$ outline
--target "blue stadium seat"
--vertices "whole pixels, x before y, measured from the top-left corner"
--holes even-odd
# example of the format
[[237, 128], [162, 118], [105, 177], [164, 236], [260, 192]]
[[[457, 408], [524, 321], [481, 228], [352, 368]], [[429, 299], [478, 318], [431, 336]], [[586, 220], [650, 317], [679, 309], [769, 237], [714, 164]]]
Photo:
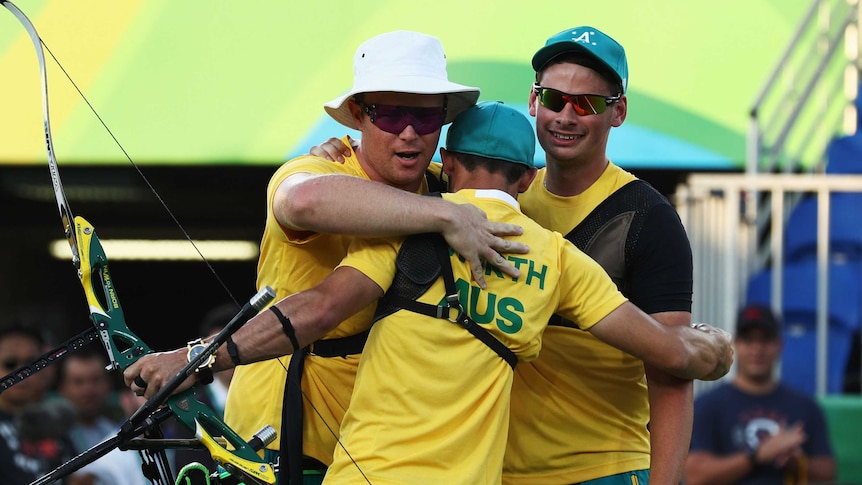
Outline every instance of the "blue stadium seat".
[[[862, 193], [852, 192], [836, 192], [830, 195], [830, 258], [834, 261], [862, 261]], [[786, 260], [790, 262], [816, 259], [817, 237], [817, 201], [815, 196], [805, 196], [791, 213], [785, 229], [785, 250]]]
[[[862, 259], [862, 225], [859, 220], [859, 216], [862, 212], [862, 189], [859, 193], [832, 193], [830, 200], [831, 211], [830, 226], [830, 251], [834, 259]], [[795, 261], [814, 258], [816, 254], [817, 197], [808, 193], [792, 211], [785, 230], [785, 252], [787, 261]], [[834, 139], [828, 147], [826, 173], [838, 175], [843, 174], [862, 174], [862, 131], [856, 135]], [[856, 104], [862, 104], [858, 98]]]
[[862, 134], [858, 133], [852, 136], [838, 138], [832, 141], [829, 146], [827, 152], [826, 174], [862, 174]]
[[[816, 391], [816, 360], [817, 338], [816, 322], [817, 314], [816, 304], [817, 266], [815, 261], [807, 260], [788, 264], [784, 267], [783, 300], [780, 314], [783, 324], [784, 351], [781, 366], [781, 381], [812, 396]], [[840, 264], [831, 262], [829, 270], [827, 386], [827, 393], [842, 393], [845, 375], [853, 338], [857, 338], [862, 317], [862, 262]], [[747, 303], [761, 303], [770, 305], [772, 269], [766, 269], [754, 275], [747, 289]]]

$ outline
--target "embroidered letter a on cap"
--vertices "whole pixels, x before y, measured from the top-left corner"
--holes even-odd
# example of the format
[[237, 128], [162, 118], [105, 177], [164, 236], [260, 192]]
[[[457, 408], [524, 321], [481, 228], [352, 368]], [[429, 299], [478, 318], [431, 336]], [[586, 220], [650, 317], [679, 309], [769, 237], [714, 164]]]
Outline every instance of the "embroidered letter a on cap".
[[592, 32], [586, 31], [580, 34], [577, 33], [577, 31], [572, 31], [573, 36], [572, 41], [574, 42], [585, 43], [589, 44], [596, 45], [596, 43], [591, 41], [590, 36], [596, 32]]

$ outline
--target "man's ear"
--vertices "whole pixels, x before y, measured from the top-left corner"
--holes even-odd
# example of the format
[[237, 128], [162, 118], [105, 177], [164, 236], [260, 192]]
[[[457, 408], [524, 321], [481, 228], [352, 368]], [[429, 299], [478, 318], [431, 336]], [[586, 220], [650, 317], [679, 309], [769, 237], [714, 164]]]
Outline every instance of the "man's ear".
[[531, 117], [536, 117], [537, 109], [537, 96], [534, 89], [531, 85], [530, 91], [529, 100], [528, 108], [529, 106], [529, 113]]
[[613, 104], [612, 107], [614, 111], [614, 115], [612, 121], [612, 126], [617, 127], [621, 126], [625, 120], [627, 115], [627, 98], [624, 94], [620, 100]]
[[518, 193], [522, 193], [526, 191], [532, 183], [535, 178], [537, 174], [538, 168], [533, 167], [523, 174], [521, 178], [518, 183]]
[[351, 115], [357, 128], [361, 127], [362, 116], [363, 114], [361, 106], [352, 99], [349, 99], [347, 102]]
[[448, 151], [444, 148], [440, 146], [440, 154], [444, 173], [451, 177], [452, 172], [454, 168], [454, 165], [456, 162], [454, 153]]

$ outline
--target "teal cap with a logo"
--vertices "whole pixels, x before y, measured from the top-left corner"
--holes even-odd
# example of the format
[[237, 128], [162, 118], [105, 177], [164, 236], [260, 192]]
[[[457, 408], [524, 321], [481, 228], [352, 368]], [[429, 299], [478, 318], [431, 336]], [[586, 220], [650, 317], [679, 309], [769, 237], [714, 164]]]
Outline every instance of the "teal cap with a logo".
[[594, 27], [582, 26], [565, 30], [549, 38], [544, 46], [535, 53], [532, 59], [532, 66], [537, 72], [544, 68], [546, 64], [558, 55], [569, 52], [582, 52], [594, 57], [616, 74], [621, 82], [624, 94], [627, 88], [628, 80], [628, 67], [624, 48], [615, 40]]
[[524, 114], [500, 102], [485, 101], [477, 104], [458, 115], [449, 128], [446, 140], [446, 150], [461, 153], [480, 156], [533, 167], [535, 151], [535, 136], [532, 126]]

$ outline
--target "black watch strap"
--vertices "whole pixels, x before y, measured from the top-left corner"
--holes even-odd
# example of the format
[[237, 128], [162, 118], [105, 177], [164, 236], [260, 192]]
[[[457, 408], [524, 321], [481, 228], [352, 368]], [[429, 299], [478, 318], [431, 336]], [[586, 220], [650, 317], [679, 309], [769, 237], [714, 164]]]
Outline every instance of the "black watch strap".
[[199, 368], [196, 371], [198, 383], [203, 385], [207, 385], [212, 383], [214, 379], [213, 372], [210, 367], [205, 367]]

